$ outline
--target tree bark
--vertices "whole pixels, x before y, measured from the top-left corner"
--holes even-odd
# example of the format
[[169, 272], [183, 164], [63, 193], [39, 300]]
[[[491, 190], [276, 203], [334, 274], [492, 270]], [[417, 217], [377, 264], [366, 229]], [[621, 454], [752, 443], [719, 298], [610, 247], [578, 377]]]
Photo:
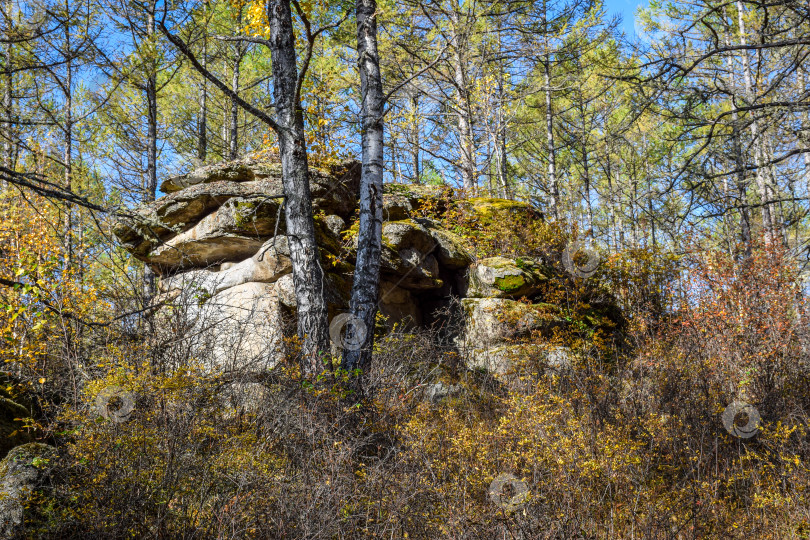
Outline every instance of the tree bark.
[[[238, 157], [238, 113], [239, 109], [237, 101], [232, 98], [231, 102], [229, 124], [230, 129], [229, 138], [229, 159], [233, 160]], [[233, 66], [231, 86], [234, 95], [238, 95], [240, 80], [240, 70], [244, 52], [241, 44], [237, 42], [235, 46], [236, 53]], [[241, 28], [242, 24], [242, 8], [238, 7], [237, 28]]]
[[[497, 163], [497, 171], [498, 179], [503, 198], [511, 199], [508, 178], [507, 153], [507, 139], [506, 116], [504, 109], [506, 98], [504, 86], [504, 80], [506, 76], [504, 68], [504, 59], [498, 58], [497, 101], [497, 112], [495, 138], [495, 152]], [[496, 18], [497, 26], [496, 30], [498, 51], [499, 58], [503, 53], [503, 48], [501, 40], [502, 29], [501, 18]]]
[[413, 183], [417, 184], [421, 183], [420, 143], [419, 108], [419, 96], [418, 92], [415, 88], [411, 96], [411, 107], [413, 116], [413, 120], [411, 124], [411, 149], [412, 173]]
[[[73, 64], [70, 56], [72, 52], [71, 41], [71, 27], [67, 22], [64, 26], [65, 38], [65, 52], [68, 57], [65, 66], [64, 97], [65, 117], [64, 130], [65, 140], [64, 157], [64, 178], [65, 188], [68, 192], [72, 191], [73, 165], [72, 161], [73, 147], [73, 117], [72, 113], [73, 103], [72, 85], [73, 81]], [[73, 263], [73, 209], [71, 204], [67, 203], [64, 219], [65, 235], [65, 270], [69, 271]], [[70, 13], [69, 3], [65, 2], [65, 13]]]
[[[147, 64], [148, 68], [146, 87], [147, 111], [147, 168], [146, 183], [144, 191], [144, 202], [152, 202], [156, 199], [157, 183], [157, 117], [158, 113], [157, 104], [157, 83], [156, 62], [155, 58], [150, 58]], [[156, 277], [149, 267], [145, 265], [144, 274], [144, 304], [149, 305], [156, 294]], [[153, 1], [148, 8], [147, 19], [147, 35], [149, 40], [154, 39], [156, 29], [155, 22], [155, 5]]]
[[547, 55], [543, 63], [544, 71], [545, 118], [546, 120], [546, 138], [548, 157], [548, 176], [550, 199], [550, 206], [552, 211], [552, 215], [556, 220], [560, 220], [559, 197], [559, 189], [557, 176], [556, 157], [556, 151], [554, 138], [550, 66], [550, 60]]
[[466, 71], [466, 59], [464, 54], [467, 46], [466, 31], [460, 31], [461, 18], [459, 13], [454, 8], [451, 12], [454, 42], [453, 53], [453, 83], [456, 88], [457, 98], [456, 108], [460, 155], [460, 165], [463, 189], [474, 192], [477, 182], [477, 166], [475, 162], [475, 150], [472, 111]]
[[[774, 214], [774, 209], [771, 202], [774, 198], [768, 172], [769, 167], [765, 163], [765, 146], [762, 139], [758, 120], [754, 119], [750, 124], [750, 128], [755, 155], [757, 188], [761, 199], [763, 227], [765, 231], [765, 239], [767, 243], [772, 243], [781, 236], [780, 227]], [[743, 73], [746, 95], [749, 104], [753, 104], [755, 93], [753, 79], [747, 51], [742, 50]], [[737, 0], [736, 4], [738, 15], [739, 32], [741, 45], [747, 45], [744, 15], [745, 15], [741, 0]]]
[[[207, 81], [203, 76], [199, 102], [198, 126], [197, 139], [197, 157], [203, 165], [207, 156]], [[208, 54], [207, 47], [207, 34], [203, 41], [202, 59], [201, 59], [203, 67], [207, 67], [207, 58]]]
[[[232, 99], [231, 102], [229, 124], [230, 129], [229, 140], [229, 159], [233, 160], [238, 157], [238, 113], [239, 109], [236, 101]], [[241, 56], [239, 54], [234, 65], [232, 76], [232, 89], [234, 94], [238, 94], [239, 89]]]
[[[2, 44], [3, 63], [3, 67], [6, 72], [4, 76], [4, 86], [3, 90], [2, 103], [5, 120], [3, 124], [3, 164], [7, 169], [11, 169], [13, 164], [12, 135], [13, 91], [12, 48], [13, 46], [9, 38], [9, 42]], [[14, 5], [12, 0], [6, 0], [5, 5], [8, 27], [10, 30]]]
[[362, 162], [358, 249], [350, 306], [351, 317], [347, 334], [350, 338], [363, 330], [366, 338], [358, 350], [344, 350], [343, 367], [348, 370], [367, 367], [371, 360], [379, 287], [381, 245], [384, 132], [382, 119], [384, 100], [377, 42], [377, 0], [356, 0], [357, 33], [362, 109]]
[[[736, 83], [732, 80], [727, 83], [731, 91], [732, 131], [732, 147], [734, 162], [734, 166], [736, 170], [736, 188], [740, 217], [740, 240], [743, 245], [743, 256], [745, 260], [752, 256], [752, 247], [749, 210], [747, 206], [747, 199], [748, 184], [745, 171], [746, 161], [744, 157], [741, 139], [740, 126], [736, 103]], [[726, 56], [729, 75], [734, 73], [733, 59], [731, 55]], [[727, 46], [731, 47], [731, 39], [727, 34]]]
[[324, 296], [324, 274], [319, 262], [318, 247], [315, 240], [315, 232], [311, 200], [303, 115], [297, 90], [298, 75], [292, 19], [289, 0], [269, 0], [267, 6], [270, 29], [270, 43], [276, 115], [285, 199], [284, 203], [287, 232], [289, 239], [294, 283], [297, 302], [298, 334], [302, 339], [302, 366], [306, 375], [319, 374], [326, 366], [322, 354], [329, 350], [327, 312]]

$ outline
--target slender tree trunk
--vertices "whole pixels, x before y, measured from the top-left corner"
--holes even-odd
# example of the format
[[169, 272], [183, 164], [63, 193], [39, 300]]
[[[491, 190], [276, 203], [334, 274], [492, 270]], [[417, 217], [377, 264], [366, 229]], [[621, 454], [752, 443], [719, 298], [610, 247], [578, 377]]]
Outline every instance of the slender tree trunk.
[[[229, 124], [230, 128], [229, 143], [229, 159], [233, 160], [238, 157], [238, 116], [239, 108], [237, 102], [231, 99]], [[240, 54], [234, 65], [232, 76], [232, 89], [234, 93], [238, 93], [239, 88], [241, 56]]]
[[587, 215], [587, 219], [588, 235], [593, 237], [593, 229], [594, 225], [593, 214], [593, 207], [591, 199], [591, 182], [589, 160], [589, 154], [587, 144], [587, 135], [585, 131], [584, 120], [584, 109], [583, 112], [583, 127], [581, 140], [583, 168], [583, 177]]
[[[505, 72], [503, 59], [498, 58], [497, 101], [497, 107], [495, 152], [496, 154], [498, 178], [503, 197], [509, 199], [511, 196], [508, 181], [507, 152], [507, 146], [506, 142], [507, 138], [506, 117], [504, 110], [504, 104], [507, 102], [504, 87]], [[497, 40], [499, 53], [503, 53], [501, 39], [502, 27], [500, 17], [497, 20]]]
[[631, 228], [633, 247], [638, 249], [639, 245], [638, 221], [636, 207], [639, 200], [638, 191], [638, 183], [636, 173], [637, 173], [635, 164], [632, 165], [631, 180], [631, 187], [632, 198], [629, 205], [630, 212]]
[[[736, 187], [740, 218], [740, 240], [743, 245], [743, 255], [745, 259], [751, 258], [752, 252], [752, 247], [749, 210], [747, 203], [748, 183], [745, 170], [745, 161], [741, 139], [739, 117], [736, 104], [736, 85], [734, 80], [726, 82], [731, 90], [732, 132], [732, 149], [734, 157], [734, 166], [736, 170]], [[726, 58], [729, 74], [734, 74], [733, 58], [730, 54]], [[731, 38], [726, 35], [727, 46], [731, 46]]]
[[[585, 99], [581, 88], [577, 90], [577, 104], [582, 124], [582, 128], [580, 132], [580, 140], [582, 160], [583, 174], [584, 195], [586, 206], [586, 210], [588, 235], [593, 237], [593, 229], [594, 225], [593, 214], [593, 207], [591, 199], [591, 183], [590, 170], [588, 140], [588, 125], [586, 112]], [[577, 59], [577, 64], [581, 72], [582, 68], [579, 56]]]
[[298, 73], [297, 69], [294, 34], [289, 0], [268, 0], [267, 7], [270, 30], [271, 56], [275, 103], [285, 199], [284, 203], [287, 232], [289, 239], [297, 306], [298, 334], [302, 339], [302, 368], [307, 375], [319, 374], [326, 366], [322, 355], [329, 350], [327, 311], [324, 296], [324, 274], [319, 262], [318, 247], [316, 243], [309, 180], [303, 113], [296, 90]]
[[[157, 117], [158, 113], [157, 104], [157, 78], [156, 59], [151, 57], [148, 61], [148, 69], [146, 85], [147, 115], [147, 168], [146, 183], [144, 191], [144, 202], [151, 202], [156, 199], [157, 185]], [[150, 304], [156, 293], [156, 276], [147, 265], [144, 271], [144, 301], [146, 305]], [[154, 39], [156, 29], [155, 24], [155, 4], [151, 3], [148, 8], [147, 19], [147, 39]]]
[[362, 109], [362, 170], [360, 192], [360, 205], [358, 250], [350, 306], [352, 316], [347, 332], [360, 342], [358, 332], [361, 328], [365, 333], [365, 340], [358, 350], [345, 350], [343, 356], [343, 367], [349, 370], [366, 367], [371, 361], [374, 328], [378, 302], [381, 244], [384, 130], [382, 120], [384, 101], [377, 40], [377, 0], [356, 0], [357, 32]]
[[[207, 79], [202, 76], [202, 83], [199, 101], [198, 128], [197, 135], [197, 157], [203, 165], [207, 156]], [[207, 34], [203, 42], [203, 48], [201, 56], [201, 60], [203, 67], [207, 69], [207, 58], [208, 54], [207, 47]]]
[[[72, 189], [73, 165], [72, 161], [73, 149], [73, 117], [72, 113], [73, 101], [72, 89], [73, 75], [73, 68], [70, 56], [72, 49], [70, 24], [64, 24], [65, 38], [65, 51], [68, 58], [65, 65], [64, 96], [65, 119], [64, 124], [65, 145], [63, 158], [64, 164], [64, 180], [65, 188], [69, 193]], [[65, 249], [64, 266], [66, 271], [70, 271], [73, 261], [73, 209], [71, 204], [67, 202], [64, 219]], [[65, 1], [65, 12], [70, 13], [69, 1]]]
[[507, 156], [506, 153], [506, 135], [505, 116], [503, 112], [503, 104], [505, 100], [503, 93], [503, 84], [501, 78], [499, 78], [498, 85], [498, 102], [497, 107], [494, 151], [496, 160], [498, 182], [503, 198], [511, 198], [508, 182]]
[[[238, 157], [238, 116], [239, 108], [235, 99], [231, 99], [229, 124], [230, 128], [229, 143], [229, 159], [233, 160]], [[232, 74], [231, 88], [234, 94], [238, 95], [239, 89], [241, 63], [243, 59], [244, 51], [242, 45], [237, 43], [235, 47], [236, 52]], [[242, 23], [242, 8], [239, 7], [237, 17], [237, 27], [241, 29]]]
[[475, 156], [475, 150], [472, 111], [466, 69], [465, 49], [467, 44], [464, 34], [459, 32], [461, 24], [460, 14], [454, 9], [451, 13], [453, 29], [453, 35], [455, 40], [452, 57], [453, 79], [457, 95], [457, 127], [460, 150], [460, 165], [463, 189], [474, 192], [477, 181], [477, 166]]
[[413, 181], [416, 185], [421, 183], [420, 143], [420, 128], [418, 119], [419, 111], [419, 98], [418, 91], [414, 90], [411, 96], [411, 107], [413, 116], [413, 120], [411, 124], [411, 157], [413, 176]]
[[556, 220], [560, 220], [560, 212], [559, 189], [557, 176], [556, 157], [556, 153], [553, 125], [552, 97], [550, 67], [550, 60], [547, 55], [543, 63], [544, 71], [544, 82], [546, 133], [546, 138], [548, 157], [548, 179], [550, 194], [550, 206], [552, 211], [552, 215]]
[[[3, 165], [7, 168], [11, 169], [13, 164], [12, 133], [12, 123], [13, 107], [12, 102], [13, 90], [12, 57], [12, 44], [10, 39], [9, 42], [2, 44], [3, 63], [3, 67], [6, 71], [4, 78], [4, 84], [2, 100], [3, 112], [5, 117], [3, 127]], [[5, 9], [7, 16], [7, 24], [10, 31], [14, 5], [12, 0], [5, 1]]]
[[609, 202], [609, 212], [611, 223], [611, 235], [615, 251], [619, 252], [619, 242], [618, 235], [619, 227], [617, 223], [615, 208], [615, 197], [611, 175], [611, 158], [610, 153], [606, 156], [605, 173], [608, 188]]
[[[804, 136], [803, 140], [806, 150], [810, 150], [810, 109], [806, 109], [804, 115], [803, 130]], [[805, 187], [810, 193], [810, 151], [806, 151], [803, 155], [805, 176]], [[802, 94], [806, 97], [808, 94], [808, 88], [807, 81], [808, 73], [801, 69], [798, 73], [801, 80]]]
[[[766, 242], [772, 243], [780, 236], [779, 229], [772, 204], [773, 196], [772, 189], [769, 182], [765, 153], [758, 120], [753, 119], [750, 125], [750, 129], [755, 153], [756, 173], [756, 179], [762, 206], [762, 219]], [[749, 104], [753, 104], [755, 93], [752, 74], [747, 51], [742, 50], [743, 73], [746, 95]], [[744, 15], [744, 9], [741, 1], [737, 0], [736, 4], [738, 17], [740, 44], [745, 47], [747, 43]]]

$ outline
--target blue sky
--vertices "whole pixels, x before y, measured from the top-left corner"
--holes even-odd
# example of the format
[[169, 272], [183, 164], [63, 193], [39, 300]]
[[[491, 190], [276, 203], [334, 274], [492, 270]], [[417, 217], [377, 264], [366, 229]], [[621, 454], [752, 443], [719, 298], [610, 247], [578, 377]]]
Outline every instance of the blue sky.
[[635, 35], [634, 24], [634, 15], [638, 6], [647, 4], [647, 0], [604, 0], [605, 7], [607, 12], [612, 15], [617, 14], [621, 15], [623, 19], [621, 26], [630, 38]]

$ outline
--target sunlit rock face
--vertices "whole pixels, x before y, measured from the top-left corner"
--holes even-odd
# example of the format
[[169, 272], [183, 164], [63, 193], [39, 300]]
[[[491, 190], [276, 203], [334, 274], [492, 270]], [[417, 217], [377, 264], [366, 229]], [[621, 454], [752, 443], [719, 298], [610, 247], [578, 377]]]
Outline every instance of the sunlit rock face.
[[[271, 158], [250, 158], [203, 167], [164, 181], [161, 188], [166, 195], [155, 202], [135, 209], [113, 227], [123, 246], [160, 276], [157, 317], [172, 331], [188, 336], [190, 357], [227, 371], [263, 372], [275, 365], [288, 353], [289, 338], [295, 333], [296, 296], [282, 204], [283, 194], [280, 165]], [[438, 187], [396, 184], [385, 186], [379, 311], [388, 327], [406, 329], [444, 322], [435, 309], [455, 305], [462, 321], [454, 331], [454, 341], [469, 369], [484, 369], [497, 375], [509, 372], [514, 351], [532, 352], [528, 344], [566, 324], [557, 307], [542, 303], [542, 290], [555, 271], [541, 260], [498, 257], [475, 260], [465, 247], [467, 241], [428, 218], [446, 203], [446, 194]], [[310, 177], [317, 237], [325, 278], [325, 291], [330, 317], [348, 309], [357, 247], [352, 228], [356, 215], [360, 168], [357, 162], [346, 162], [328, 170], [312, 168]], [[542, 219], [542, 215], [525, 203], [489, 198], [459, 200], [460, 207], [483, 220], [499, 220], [516, 213], [531, 219]], [[537, 357], [548, 357], [549, 364], [562, 365], [570, 362], [565, 352], [537, 351]]]

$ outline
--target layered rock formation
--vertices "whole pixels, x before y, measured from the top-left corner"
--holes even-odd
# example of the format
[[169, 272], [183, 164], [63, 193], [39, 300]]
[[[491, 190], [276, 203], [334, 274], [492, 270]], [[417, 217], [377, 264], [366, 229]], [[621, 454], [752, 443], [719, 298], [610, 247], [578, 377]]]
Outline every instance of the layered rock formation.
[[[165, 196], [137, 210], [113, 229], [125, 248], [160, 275], [160, 317], [165, 324], [198, 335], [190, 356], [226, 369], [268, 369], [285, 354], [285, 337], [290, 335], [295, 306], [289, 251], [284, 225], [281, 171], [278, 163], [252, 158], [198, 169], [162, 183]], [[447, 306], [451, 298], [460, 298], [465, 328], [455, 339], [470, 367], [503, 373], [508, 369], [510, 348], [535, 332], [546, 332], [565, 322], [555, 305], [518, 303], [517, 299], [536, 297], [555, 271], [542, 261], [496, 257], [475, 261], [465, 248], [465, 241], [424, 216], [427, 207], [434, 211], [443, 204], [439, 187], [391, 185], [385, 190], [380, 299], [380, 311], [391, 324], [418, 326], [436, 322], [436, 308]], [[330, 318], [348, 306], [357, 236], [351, 234], [351, 222], [356, 209], [360, 167], [354, 161], [329, 170], [311, 169], [311, 186], [321, 262], [326, 274]], [[540, 216], [525, 203], [496, 199], [469, 199], [461, 202], [465, 210], [488, 219], [520, 211], [538, 220]]]

